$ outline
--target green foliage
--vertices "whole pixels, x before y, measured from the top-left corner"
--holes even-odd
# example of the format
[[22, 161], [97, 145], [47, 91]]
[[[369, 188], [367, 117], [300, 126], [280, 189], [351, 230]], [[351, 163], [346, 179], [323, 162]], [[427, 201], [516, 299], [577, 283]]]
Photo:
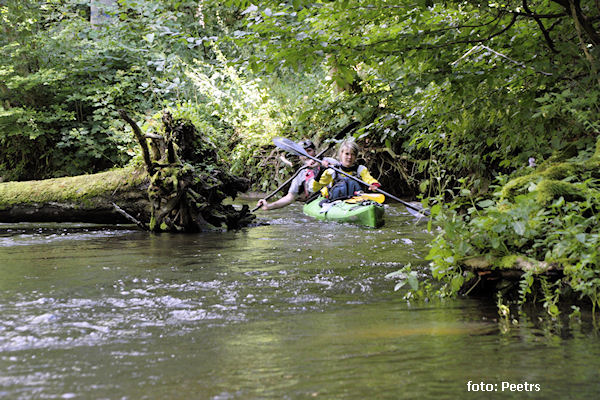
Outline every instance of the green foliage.
[[[552, 266], [562, 268], [565, 275], [564, 283], [589, 300], [595, 307], [598, 303], [600, 263], [600, 236], [598, 214], [600, 210], [600, 181], [597, 177], [597, 168], [583, 168], [594, 164], [593, 159], [581, 163], [577, 158], [568, 162], [570, 166], [562, 164], [512, 180], [499, 187], [494, 197], [482, 200], [471, 199], [471, 207], [459, 207], [457, 203], [431, 209], [435, 223], [441, 227], [441, 233], [434, 239], [429, 255], [433, 277], [442, 280], [452, 289], [451, 281], [462, 274], [460, 266], [474, 257], [484, 257], [493, 268], [515, 268], [520, 260], [531, 267], [530, 273], [524, 275], [520, 290], [521, 302], [526, 301], [532, 286], [532, 273], [536, 275]], [[541, 278], [545, 307], [550, 315], [554, 317], [558, 314], [558, 296], [562, 287], [559, 283], [553, 284]], [[572, 174], [564, 175], [562, 180], [541, 179], [546, 173], [558, 178], [558, 172]], [[506, 197], [506, 187], [511, 187], [512, 196]]]
[[[571, 20], [556, 16], [551, 34], [554, 47], [539, 45], [546, 41], [537, 23], [520, 12], [521, 2], [511, 1], [500, 5], [484, 2], [365, 2], [361, 0], [324, 3], [262, 1], [259, 8], [245, 1], [195, 3], [184, 1], [148, 2], [118, 1], [110, 11], [110, 22], [90, 27], [88, 3], [71, 0], [39, 4], [10, 1], [3, 8], [4, 35], [1, 44], [0, 74], [7, 83], [0, 86], [0, 143], [3, 149], [2, 169], [4, 177], [25, 177], [74, 173], [126, 162], [132, 145], [114, 111], [121, 107], [151, 115], [166, 105], [198, 108], [219, 133], [235, 168], [262, 180], [259, 162], [272, 135], [327, 137], [353, 118], [364, 122], [357, 136], [368, 145], [385, 149], [373, 163], [383, 173], [399, 175], [414, 190], [421, 189], [425, 195], [440, 194], [440, 180], [451, 181], [447, 188], [469, 175], [473, 189], [484, 189], [497, 171], [506, 173], [525, 164], [530, 156], [542, 160], [574, 138], [586, 137], [597, 125], [597, 92], [582, 73], [589, 67], [572, 35]], [[557, 2], [542, 2], [531, 6], [539, 13], [561, 16]]]
[[[225, 41], [216, 43], [219, 36], [236, 31], [239, 24], [239, 11], [216, 2], [138, 2], [126, 0], [115, 1], [98, 23], [92, 26], [88, 1], [67, 0], [56, 2], [8, 2], [0, 7], [3, 24], [0, 40], [0, 177], [4, 180], [42, 178], [91, 172], [125, 164], [138, 149], [116, 111], [123, 107], [143, 121], [144, 129], [154, 129], [149, 117], [167, 108], [193, 120], [195, 125], [219, 148], [220, 157], [229, 161], [236, 173], [254, 177], [266, 188], [272, 180], [263, 176], [265, 149], [274, 135], [298, 136], [311, 135], [315, 127], [306, 106], [310, 104], [320, 108], [329, 94], [320, 89], [320, 67], [299, 76], [281, 72], [273, 76], [249, 75], [243, 66], [233, 67], [230, 60], [253, 51]], [[344, 122], [327, 122], [323, 126], [341, 126]]]
[[[579, 43], [573, 36], [573, 23], [559, 2], [537, 2], [528, 5], [536, 14], [553, 15], [551, 35], [541, 30], [537, 22], [522, 12], [523, 2], [511, 1], [500, 4], [485, 2], [445, 2], [441, 3], [402, 1], [394, 2], [350, 0], [343, 2], [308, 3], [304, 2], [261, 2], [258, 7], [243, 1], [231, 3], [239, 6], [246, 21], [246, 28], [235, 32], [231, 39], [257, 50], [244, 56], [243, 61], [254, 70], [271, 74], [291, 69], [301, 72], [314, 65], [326, 67], [325, 81], [332, 90], [345, 94], [335, 105], [310, 109], [313, 122], [341, 115], [328, 113], [333, 109], [345, 109], [344, 115], [352, 115], [364, 122], [357, 137], [372, 147], [383, 146], [386, 150], [374, 164], [401, 177], [405, 185], [428, 196], [440, 194], [463, 178], [469, 177], [473, 190], [484, 190], [497, 173], [509, 173], [526, 165], [530, 157], [540, 161], [578, 140], [579, 151], [586, 146], [585, 140], [598, 130], [597, 87], [594, 74], [587, 74], [590, 65], [580, 52]], [[583, 9], [587, 13], [594, 13], [594, 9]], [[440, 186], [441, 179], [450, 183]]]
[[3, 30], [0, 41], [0, 147], [0, 174], [6, 179], [25, 179], [91, 172], [126, 163], [132, 154], [133, 144], [130, 137], [124, 133], [123, 124], [118, 118], [117, 109], [123, 108], [144, 113], [190, 97], [194, 87], [185, 81], [186, 66], [191, 64], [195, 58], [216, 59], [209, 46], [216, 34], [235, 22], [230, 12], [211, 3], [200, 6], [193, 2], [170, 1], [154, 2], [116, 1], [105, 11], [107, 15], [94, 25], [90, 20], [89, 3], [76, 0], [51, 2], [23, 2], [9, 1], [0, 7]]
[[414, 268], [411, 264], [407, 264], [400, 270], [387, 274], [385, 278], [397, 280], [393, 291], [398, 291], [402, 289], [407, 288], [405, 292], [404, 299], [409, 300], [417, 300], [421, 301], [429, 298], [434, 294], [434, 290], [430, 282], [423, 280], [422, 273], [418, 271], [421, 269]]
[[21, 7], [9, 2], [1, 11], [9, 28], [0, 48], [0, 68], [4, 83], [0, 87], [0, 145], [2, 149], [0, 161], [0, 173], [6, 177], [16, 179], [45, 177], [95, 171], [122, 164], [127, 158], [122, 151], [129, 141], [108, 122], [114, 117], [115, 108], [131, 99], [124, 99], [134, 84], [132, 77], [137, 73], [117, 64], [121, 61], [108, 52], [99, 55], [94, 31], [83, 34], [86, 23], [77, 3], [52, 3], [40, 8], [26, 6]]

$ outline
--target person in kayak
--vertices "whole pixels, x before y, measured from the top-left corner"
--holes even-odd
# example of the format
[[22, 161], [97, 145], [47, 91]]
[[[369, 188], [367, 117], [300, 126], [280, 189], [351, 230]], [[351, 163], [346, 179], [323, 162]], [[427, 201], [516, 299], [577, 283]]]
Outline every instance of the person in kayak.
[[[352, 197], [362, 190], [361, 185], [356, 181], [329, 168], [330, 162], [325, 159], [322, 164], [325, 167], [316, 173], [314, 178], [310, 179], [308, 186], [311, 191], [316, 192], [320, 190], [322, 195], [330, 202], [340, 199], [344, 199]], [[368, 190], [374, 191], [382, 185], [373, 177], [365, 166], [356, 163], [359, 148], [355, 141], [348, 139], [341, 143], [338, 152], [339, 165], [334, 165], [339, 169], [348, 174], [356, 177], [369, 184]]]
[[[285, 207], [295, 201], [306, 201], [311, 193], [308, 187], [308, 182], [322, 169], [319, 163], [307, 157], [300, 156], [301, 161], [303, 162], [305, 167], [292, 181], [287, 194], [275, 202], [269, 203], [265, 198], [258, 200], [257, 205], [263, 210], [271, 210]], [[316, 149], [314, 143], [310, 140], [306, 139], [297, 143], [311, 156], [315, 157]]]

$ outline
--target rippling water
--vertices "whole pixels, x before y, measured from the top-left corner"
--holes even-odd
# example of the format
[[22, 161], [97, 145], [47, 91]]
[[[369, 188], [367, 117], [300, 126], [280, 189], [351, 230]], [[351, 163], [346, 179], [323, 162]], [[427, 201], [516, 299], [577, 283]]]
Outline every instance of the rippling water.
[[[581, 325], [566, 326], [562, 331], [526, 322], [506, 332], [500, 329], [492, 301], [461, 299], [441, 303], [409, 304], [393, 291], [396, 282], [384, 276], [406, 264], [425, 265], [423, 258], [430, 234], [399, 207], [388, 207], [386, 227], [379, 229], [316, 222], [302, 215], [298, 204], [285, 209], [259, 215], [270, 224], [233, 232], [190, 235], [152, 235], [124, 227], [80, 225], [0, 225], [0, 398], [217, 399], [373, 399], [482, 397], [482, 392], [469, 391], [467, 381], [498, 386], [497, 398], [593, 398], [600, 394], [600, 347], [594, 331]], [[501, 391], [502, 382], [538, 384], [540, 391]]]

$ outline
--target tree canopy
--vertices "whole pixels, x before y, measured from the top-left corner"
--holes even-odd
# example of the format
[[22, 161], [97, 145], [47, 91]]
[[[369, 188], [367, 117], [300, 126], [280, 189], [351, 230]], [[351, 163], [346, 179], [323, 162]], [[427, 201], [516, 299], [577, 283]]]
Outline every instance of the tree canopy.
[[[331, 84], [344, 91], [348, 98], [341, 107], [355, 106], [355, 112], [371, 119], [364, 127], [363, 134], [384, 143], [396, 153], [407, 151], [410, 155], [422, 159], [431, 154], [448, 169], [460, 175], [513, 169], [527, 162], [530, 157], [544, 158], [579, 136], [594, 135], [597, 130], [597, 32], [593, 24], [598, 15], [597, 5], [591, 2], [563, 1], [437, 2], [433, 1], [306, 1], [261, 2], [259, 7], [247, 2], [233, 2], [244, 9], [246, 28], [232, 35], [261, 50], [248, 55], [245, 60], [253, 69], [267, 72], [288, 68], [301, 71], [315, 65], [326, 66]], [[528, 129], [528, 135], [514, 135], [524, 129]], [[540, 147], [539, 141], [550, 144]], [[427, 168], [439, 168], [428, 163]]]

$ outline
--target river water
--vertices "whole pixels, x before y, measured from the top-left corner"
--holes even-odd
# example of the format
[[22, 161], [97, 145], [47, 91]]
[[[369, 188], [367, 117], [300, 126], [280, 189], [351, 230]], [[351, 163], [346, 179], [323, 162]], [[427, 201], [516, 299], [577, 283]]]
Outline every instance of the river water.
[[600, 396], [600, 344], [597, 332], [586, 323], [549, 324], [527, 317], [518, 325], [508, 327], [498, 322], [494, 300], [462, 299], [411, 304], [402, 298], [403, 291], [394, 292], [395, 280], [385, 276], [406, 264], [425, 265], [424, 257], [431, 234], [399, 206], [387, 206], [385, 227], [373, 230], [350, 225], [317, 222], [303, 215], [298, 204], [259, 215], [264, 225], [233, 232], [186, 235], [150, 234], [127, 227], [28, 224], [0, 225], [0, 398], [15, 399], [359, 399], [556, 398], [588, 399]]

